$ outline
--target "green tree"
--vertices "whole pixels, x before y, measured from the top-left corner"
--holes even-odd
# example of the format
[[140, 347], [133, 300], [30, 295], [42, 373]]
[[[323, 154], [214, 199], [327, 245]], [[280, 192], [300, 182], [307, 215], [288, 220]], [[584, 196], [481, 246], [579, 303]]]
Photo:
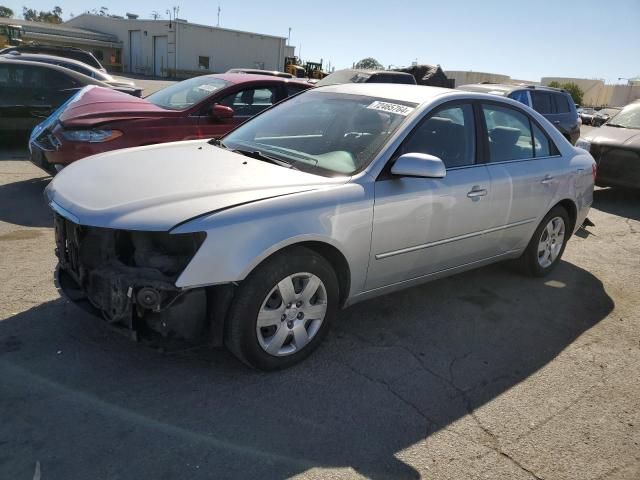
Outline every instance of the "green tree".
[[38, 11], [34, 9], [23, 7], [23, 16], [25, 20], [48, 23], [58, 24], [62, 23], [62, 10], [60, 6], [56, 6], [50, 11]]
[[561, 83], [557, 81], [551, 81], [548, 86], [555, 88], [560, 88], [566, 90], [572, 97], [574, 103], [578, 105], [582, 104], [584, 93], [580, 87], [576, 83], [570, 82], [565, 83]]
[[356, 63], [355, 66], [356, 69], [370, 69], [379, 70], [384, 69], [384, 66], [381, 64], [375, 59], [371, 57], [370, 57], [363, 59]]
[[0, 18], [12, 18], [14, 14], [13, 10], [7, 7], [3, 6], [0, 5]]

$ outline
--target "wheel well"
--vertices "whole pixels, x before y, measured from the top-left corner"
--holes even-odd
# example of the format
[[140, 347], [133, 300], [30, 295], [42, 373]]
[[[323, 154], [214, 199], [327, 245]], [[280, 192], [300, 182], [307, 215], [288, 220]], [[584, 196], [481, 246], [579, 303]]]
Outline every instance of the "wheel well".
[[574, 202], [568, 199], [564, 199], [556, 204], [556, 206], [562, 206], [567, 212], [569, 216], [571, 223], [571, 227], [570, 231], [573, 232], [577, 218], [577, 208]]
[[347, 261], [343, 254], [335, 247], [327, 243], [315, 241], [306, 241], [289, 246], [302, 246], [314, 251], [325, 258], [331, 265], [334, 269], [338, 278], [340, 294], [340, 305], [343, 305], [346, 300], [350, 290], [351, 275], [349, 266]]

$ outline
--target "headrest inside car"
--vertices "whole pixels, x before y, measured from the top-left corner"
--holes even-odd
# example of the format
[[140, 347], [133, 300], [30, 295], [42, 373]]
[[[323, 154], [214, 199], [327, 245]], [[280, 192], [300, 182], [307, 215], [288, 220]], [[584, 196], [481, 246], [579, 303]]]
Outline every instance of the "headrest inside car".
[[521, 133], [520, 129], [509, 127], [496, 127], [491, 129], [489, 135], [492, 142], [498, 144], [515, 145], [520, 137]]

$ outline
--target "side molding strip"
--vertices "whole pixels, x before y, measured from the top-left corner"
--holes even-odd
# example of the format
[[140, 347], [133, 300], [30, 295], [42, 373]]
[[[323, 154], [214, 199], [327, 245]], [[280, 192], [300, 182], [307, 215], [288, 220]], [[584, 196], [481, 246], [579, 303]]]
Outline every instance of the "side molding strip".
[[528, 219], [501, 226], [470, 233], [433, 242], [405, 248], [375, 255], [375, 259], [379, 260], [398, 255], [446, 244], [457, 241], [475, 237], [492, 233], [498, 231], [507, 229], [535, 222], [536, 218]]

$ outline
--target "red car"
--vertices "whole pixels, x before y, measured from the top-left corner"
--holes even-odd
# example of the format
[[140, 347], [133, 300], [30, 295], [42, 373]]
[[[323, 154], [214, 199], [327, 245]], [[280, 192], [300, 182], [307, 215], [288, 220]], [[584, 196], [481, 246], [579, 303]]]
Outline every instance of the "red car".
[[99, 153], [122, 148], [183, 140], [207, 138], [219, 138], [243, 122], [277, 102], [313, 86], [307, 82], [260, 75], [242, 74], [220, 74], [202, 76], [183, 81], [161, 90], [143, 99], [108, 89], [97, 87], [83, 89], [33, 130], [29, 142], [32, 162], [46, 171], [53, 174], [62, 167], [76, 160]]

